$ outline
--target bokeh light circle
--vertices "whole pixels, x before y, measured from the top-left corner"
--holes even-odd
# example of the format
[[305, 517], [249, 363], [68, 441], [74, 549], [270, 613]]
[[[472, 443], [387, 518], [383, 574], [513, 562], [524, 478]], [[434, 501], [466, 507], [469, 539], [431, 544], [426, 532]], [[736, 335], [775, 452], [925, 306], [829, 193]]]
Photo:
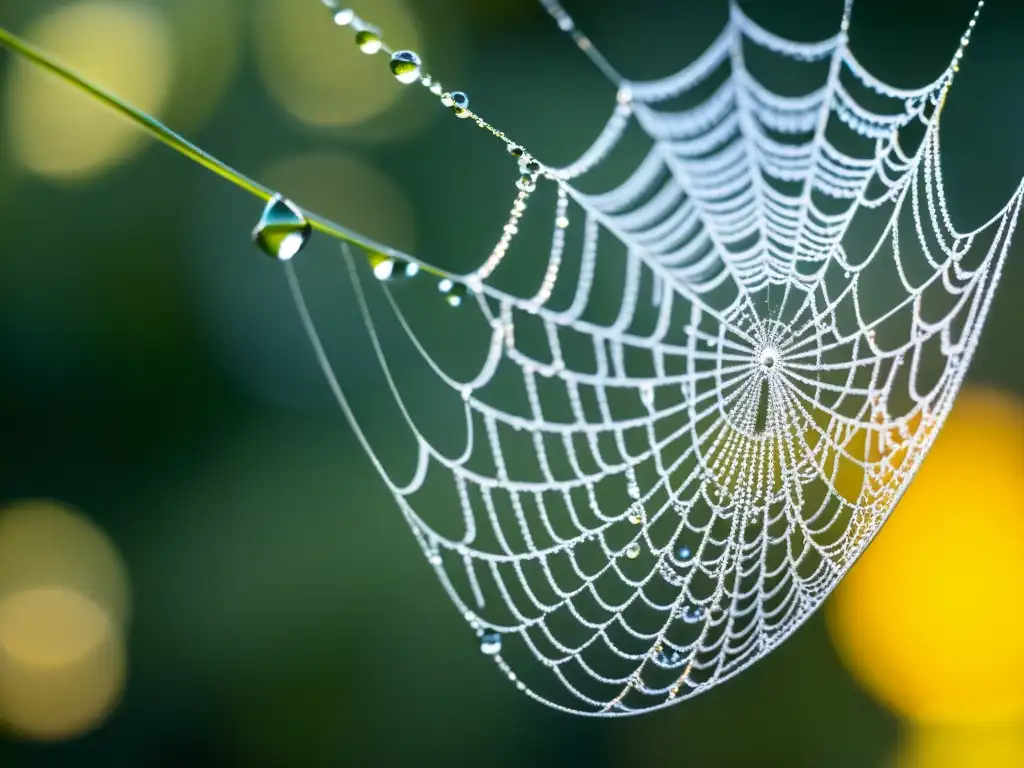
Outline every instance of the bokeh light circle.
[[993, 726], [969, 727], [927, 726], [915, 728], [904, 737], [891, 763], [891, 768], [1020, 768], [1024, 763], [1024, 729], [1017, 724], [1010, 725], [1001, 724]]
[[127, 574], [117, 550], [107, 536], [83, 515], [51, 501], [26, 501], [0, 511], [0, 719], [19, 736], [39, 740], [52, 740], [76, 737], [99, 725], [118, 703], [125, 682], [126, 666], [124, 634], [128, 608]]
[[[108, 624], [109, 630], [95, 646], [81, 658], [57, 665], [35, 663], [31, 660], [11, 655], [6, 647], [0, 649], [0, 717], [8, 729], [21, 738], [39, 741], [56, 741], [78, 737], [100, 726], [118, 704], [126, 682], [126, 656], [122, 634], [113, 624]], [[91, 613], [94, 617], [102, 615], [94, 608], [84, 608], [85, 602], [78, 607], [79, 619]], [[80, 629], [65, 619], [58, 622], [72, 631]], [[70, 599], [64, 601], [65, 609], [73, 604]]]
[[[159, 115], [168, 97], [173, 78], [174, 54], [170, 31], [163, 13], [151, 4], [122, 3], [105, 0], [88, 0], [60, 6], [43, 16], [25, 31], [25, 37], [80, 73], [150, 114]], [[10, 153], [29, 171], [52, 179], [77, 180], [88, 178], [137, 152], [143, 145], [143, 132], [99, 102], [27, 61], [18, 61], [11, 67], [5, 105]]]
[[900, 714], [922, 724], [977, 724], [1024, 721], [1024, 403], [1012, 396], [987, 389], [964, 389], [934, 446], [904, 498], [866, 553], [837, 590], [829, 609], [830, 629], [840, 656], [852, 673], [872, 694]]
[[[302, 122], [319, 127], [349, 126], [364, 122], [388, 109], [408, 90], [395, 83], [385, 54], [370, 56], [360, 53], [354, 42], [352, 28], [335, 26], [322, 3], [290, 0], [257, 0], [254, 10], [254, 30], [258, 70], [272, 96], [288, 113]], [[376, 26], [382, 27], [386, 39], [399, 47], [414, 50], [422, 56], [420, 33], [408, 5], [402, 0], [374, 0], [365, 11]]]
[[89, 598], [75, 591], [52, 587], [37, 587], [18, 591], [0, 601], [0, 646], [11, 656], [28, 664], [46, 667], [56, 667], [78, 661], [100, 646], [111, 633], [112, 622], [108, 613]]

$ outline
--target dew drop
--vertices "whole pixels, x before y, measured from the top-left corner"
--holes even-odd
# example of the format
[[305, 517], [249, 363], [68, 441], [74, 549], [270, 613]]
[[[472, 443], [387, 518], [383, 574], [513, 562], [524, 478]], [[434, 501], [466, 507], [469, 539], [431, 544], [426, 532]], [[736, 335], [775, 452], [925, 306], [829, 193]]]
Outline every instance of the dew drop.
[[469, 293], [468, 287], [464, 284], [455, 282], [449, 279], [445, 278], [438, 283], [438, 291], [443, 294], [448, 304], [453, 307], [460, 307]]
[[555, 223], [556, 227], [560, 229], [565, 229], [569, 227], [570, 223], [569, 219], [565, 216], [560, 216], [556, 218]]
[[643, 508], [639, 503], [635, 503], [631, 508], [628, 517], [629, 522], [634, 525], [639, 525], [643, 522], [644, 514]]
[[509, 144], [507, 148], [509, 153], [514, 157], [522, 157], [524, 154], [524, 150], [521, 146], [514, 144]]
[[383, 42], [379, 34], [373, 30], [363, 29], [356, 33], [355, 41], [360, 50], [364, 53], [370, 55], [378, 53], [383, 46]]
[[651, 409], [654, 407], [655, 395], [653, 387], [649, 385], [644, 385], [640, 387], [639, 393], [641, 401], [646, 408]]
[[625, 550], [625, 554], [627, 558], [631, 559], [635, 559], [639, 556], [640, 552], [640, 546], [635, 542], [628, 545]]
[[542, 166], [537, 160], [533, 159], [523, 158], [519, 165], [521, 173], [526, 174], [536, 175], [542, 170]]
[[496, 632], [488, 632], [480, 636], [480, 649], [483, 654], [490, 656], [496, 656], [501, 652], [502, 644], [502, 639], [500, 634]]
[[660, 665], [667, 666], [673, 666], [679, 664], [682, 658], [678, 651], [673, 651], [669, 652], [662, 650], [656, 654], [656, 660]]
[[680, 561], [685, 562], [689, 561], [693, 557], [692, 552], [689, 547], [683, 545], [678, 548], [676, 552], [676, 559]]
[[517, 186], [521, 191], [528, 192], [533, 192], [536, 188], [536, 184], [532, 176], [524, 173], [517, 182]]
[[407, 84], [413, 83], [419, 78], [421, 70], [421, 61], [418, 55], [412, 51], [406, 50], [394, 52], [391, 58], [390, 63], [390, 68], [394, 76], [400, 83]]
[[628, 496], [632, 499], [637, 500], [641, 497], [641, 493], [633, 468], [629, 467], [626, 472], [627, 488], [626, 488]]
[[252, 234], [255, 244], [268, 255], [280, 261], [288, 261], [304, 248], [312, 233], [312, 226], [297, 206], [279, 195], [275, 195], [267, 204]]
[[392, 282], [415, 276], [419, 271], [419, 265], [378, 253], [369, 255], [369, 262], [374, 275], [379, 280], [383, 282]]
[[334, 23], [339, 26], [349, 26], [353, 21], [355, 16], [353, 9], [343, 9], [334, 13], [333, 18]]
[[468, 110], [470, 101], [468, 95], [460, 91], [455, 91], [450, 94], [450, 96], [453, 106], [459, 108]]
[[688, 624], [695, 624], [701, 621], [704, 616], [704, 612], [702, 608], [695, 606], [684, 606], [680, 615], [683, 621]]

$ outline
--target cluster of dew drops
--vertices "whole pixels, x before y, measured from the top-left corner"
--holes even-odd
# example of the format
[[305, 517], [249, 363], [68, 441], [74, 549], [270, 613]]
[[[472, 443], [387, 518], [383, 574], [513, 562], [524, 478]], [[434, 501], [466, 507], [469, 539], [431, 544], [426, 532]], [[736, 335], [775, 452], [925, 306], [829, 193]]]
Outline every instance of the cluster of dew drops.
[[[471, 110], [469, 97], [463, 91], [446, 91], [441, 83], [425, 72], [420, 56], [412, 50], [392, 51], [385, 42], [381, 30], [366, 22], [348, 8], [339, 8], [337, 0], [322, 0], [337, 26], [355, 30], [354, 41], [361, 53], [372, 56], [383, 52], [390, 55], [389, 68], [396, 81], [404, 85], [418, 83], [425, 88], [459, 119], [468, 119], [504, 143], [508, 152], [518, 163], [517, 192], [501, 235], [485, 264], [463, 282], [442, 275], [437, 289], [451, 307], [459, 307], [503, 259], [518, 229], [519, 220], [525, 212], [528, 200], [541, 177], [557, 178], [523, 148]], [[259, 248], [276, 260], [288, 261], [304, 248], [312, 234], [312, 226], [303, 211], [289, 200], [277, 194], [269, 200], [253, 232], [253, 240]], [[412, 277], [423, 271], [433, 271], [405, 259], [364, 249], [374, 276], [382, 282], [393, 282]], [[567, 201], [564, 189], [559, 187], [559, 214], [556, 226], [563, 230], [569, 225], [564, 213]]]

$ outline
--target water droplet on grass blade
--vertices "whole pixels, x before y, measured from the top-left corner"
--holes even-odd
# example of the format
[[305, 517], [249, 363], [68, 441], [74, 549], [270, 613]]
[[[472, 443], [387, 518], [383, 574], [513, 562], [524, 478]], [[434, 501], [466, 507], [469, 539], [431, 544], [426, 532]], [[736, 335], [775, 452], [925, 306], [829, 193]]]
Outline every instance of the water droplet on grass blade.
[[453, 307], [460, 307], [469, 293], [469, 288], [464, 284], [455, 282], [449, 279], [445, 278], [438, 283], [438, 291], [443, 294], [448, 304]]
[[419, 265], [414, 263], [377, 253], [369, 254], [368, 260], [375, 277], [382, 282], [391, 282], [413, 277], [419, 272]]
[[252, 234], [253, 240], [260, 249], [273, 258], [282, 261], [289, 260], [305, 247], [312, 233], [312, 227], [299, 208], [280, 195], [275, 195], [267, 204]]

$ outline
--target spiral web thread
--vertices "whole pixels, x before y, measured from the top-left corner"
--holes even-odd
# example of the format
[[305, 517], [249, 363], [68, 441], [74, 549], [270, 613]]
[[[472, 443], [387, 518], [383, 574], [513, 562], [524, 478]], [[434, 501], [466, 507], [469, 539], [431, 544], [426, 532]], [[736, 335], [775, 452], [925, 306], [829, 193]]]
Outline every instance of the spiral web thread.
[[[360, 277], [349, 258], [360, 307], [392, 397], [417, 444], [415, 472], [405, 480], [392, 477], [344, 397], [291, 266], [286, 267], [299, 308], [334, 393], [391, 492], [441, 584], [502, 672], [532, 698], [570, 713], [611, 716], [642, 713], [700, 694], [746, 668], [785, 640], [825, 599], [875, 535], [907, 487], [953, 403], [981, 331], [1020, 210], [1024, 182], [994, 218], [972, 232], [957, 231], [947, 210], [940, 166], [939, 114], [978, 13], [942, 77], [919, 89], [892, 88], [870, 75], [846, 45], [852, 0], [845, 5], [839, 34], [815, 44], [786, 41], [756, 24], [735, 4], [721, 36], [694, 63], [664, 79], [634, 83], [621, 77], [554, 0], [541, 3], [619, 90], [616, 105], [599, 138], [574, 164], [550, 171], [559, 191], [550, 214], [551, 247], [543, 279], [534, 291], [516, 293], [498, 288], [502, 268], [515, 269], [515, 249], [487, 260], [476, 272], [454, 278], [470, 288], [461, 321], [487, 323], [477, 374], [457, 381], [427, 350], [386, 283], [383, 304], [466, 417], [462, 450], [445, 453], [418, 426], [395, 379]], [[752, 48], [823, 75], [821, 86], [801, 96], [779, 95], [760, 82], [744, 63]], [[629, 177], [608, 189], [584, 192], [585, 182], [637, 128], [647, 147]], [[454, 534], [427, 520], [426, 487], [446, 485], [460, 514]], [[597, 290], [597, 273], [610, 266], [619, 270], [617, 298]]]

